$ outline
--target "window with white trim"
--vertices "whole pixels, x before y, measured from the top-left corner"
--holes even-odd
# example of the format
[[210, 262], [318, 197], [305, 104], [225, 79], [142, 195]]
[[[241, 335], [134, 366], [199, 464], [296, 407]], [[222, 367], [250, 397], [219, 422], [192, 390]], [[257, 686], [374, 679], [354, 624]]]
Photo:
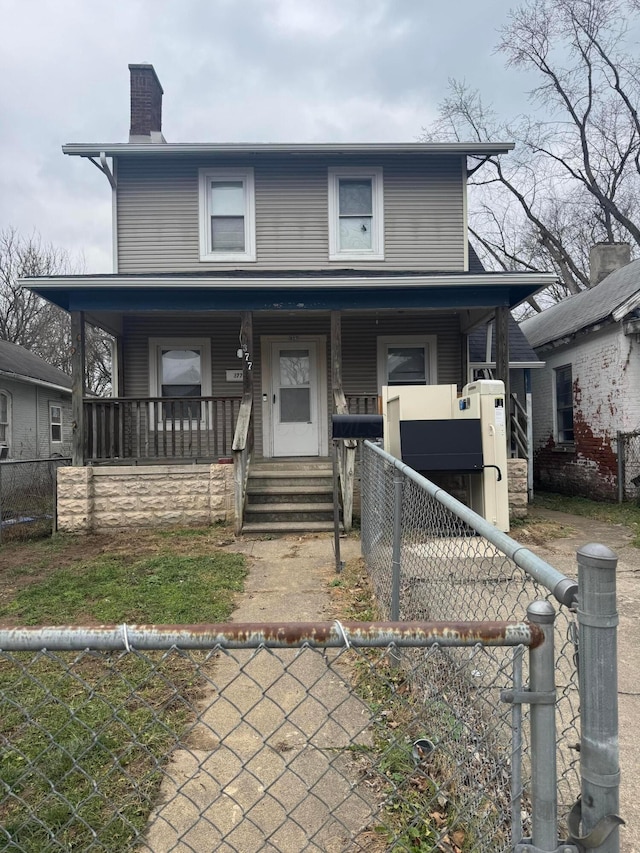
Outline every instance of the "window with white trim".
[[555, 414], [556, 440], [558, 444], [572, 444], [574, 440], [574, 423], [572, 365], [564, 365], [555, 369]]
[[204, 421], [205, 417], [204, 407], [199, 398], [211, 396], [211, 360], [209, 339], [179, 338], [150, 338], [149, 343], [150, 395], [154, 397], [166, 398], [167, 402], [157, 405], [154, 420], [159, 423], [181, 421]]
[[7, 446], [10, 441], [10, 425], [11, 409], [10, 398], [7, 393], [0, 391], [0, 445]]
[[255, 218], [254, 173], [253, 168], [235, 169], [218, 169], [199, 169], [200, 254], [200, 260], [218, 262], [256, 261], [255, 236]]
[[329, 260], [384, 260], [384, 224], [383, 171], [381, 167], [367, 168], [332, 167], [328, 169], [329, 226]]
[[50, 439], [52, 444], [62, 443], [62, 407], [57, 404], [49, 404], [49, 411]]
[[420, 385], [437, 384], [436, 336], [384, 336], [378, 337], [378, 387], [387, 386]]

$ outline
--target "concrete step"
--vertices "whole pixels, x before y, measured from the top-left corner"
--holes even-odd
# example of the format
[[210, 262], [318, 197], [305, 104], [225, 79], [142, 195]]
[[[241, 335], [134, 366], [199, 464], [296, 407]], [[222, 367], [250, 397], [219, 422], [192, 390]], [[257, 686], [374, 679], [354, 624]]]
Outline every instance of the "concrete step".
[[275, 485], [247, 489], [247, 501], [250, 505], [290, 503], [333, 503], [333, 489], [320, 489], [303, 485], [293, 485], [289, 486]]
[[245, 523], [241, 531], [243, 535], [260, 534], [301, 533], [325, 532], [333, 531], [333, 522], [323, 521], [287, 521], [281, 522], [257, 521]]
[[243, 532], [267, 533], [272, 532], [313, 532], [333, 529], [333, 474], [331, 460], [313, 458], [309, 459], [293, 459], [261, 460], [252, 463], [249, 470], [247, 486], [247, 500]]
[[284, 522], [291, 521], [308, 522], [333, 521], [333, 504], [311, 503], [297, 504], [271, 503], [267, 504], [248, 505], [245, 510], [245, 519], [247, 523], [266, 520], [274, 522]]

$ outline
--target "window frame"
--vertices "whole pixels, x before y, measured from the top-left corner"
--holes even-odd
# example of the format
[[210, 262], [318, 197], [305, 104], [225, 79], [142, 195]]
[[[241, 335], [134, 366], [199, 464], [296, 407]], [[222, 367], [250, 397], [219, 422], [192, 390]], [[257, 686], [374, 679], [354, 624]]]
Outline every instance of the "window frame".
[[382, 386], [388, 386], [388, 373], [387, 369], [388, 359], [388, 351], [390, 347], [416, 347], [421, 346], [425, 349], [426, 367], [425, 385], [432, 385], [437, 384], [437, 335], [384, 335], [377, 337], [377, 357], [378, 393], [381, 393]]
[[[575, 404], [573, 393], [573, 367], [571, 363], [556, 366], [553, 370], [554, 382], [553, 404], [554, 432], [554, 438], [558, 446], [565, 447], [573, 447], [575, 444], [574, 424]], [[569, 370], [569, 384], [571, 391], [571, 406], [560, 406], [559, 401], [559, 375], [561, 371]], [[560, 418], [561, 413], [568, 411], [571, 410], [571, 429], [572, 437], [568, 439], [564, 437], [565, 430], [561, 427]]]
[[12, 415], [12, 398], [10, 393], [4, 389], [0, 389], [0, 395], [6, 398], [6, 406], [7, 420], [4, 422], [0, 422], [0, 425], [5, 427], [4, 431], [5, 435], [4, 439], [0, 439], [0, 447], [10, 447], [11, 437]]
[[[366, 261], [384, 260], [384, 208], [383, 167], [328, 167], [328, 215], [329, 237], [329, 261], [355, 260]], [[339, 188], [340, 180], [358, 179], [367, 178], [371, 180], [372, 196], [372, 248], [364, 250], [347, 249], [343, 251], [340, 247], [340, 225]]]
[[[149, 351], [149, 396], [155, 398], [162, 398], [162, 379], [159, 361], [162, 349], [199, 349], [201, 362], [201, 397], [212, 397], [211, 339], [207, 338], [175, 337], [153, 337], [148, 339]], [[162, 403], [151, 403], [149, 420], [150, 428], [163, 429], [165, 420], [162, 416]], [[184, 426], [199, 423], [201, 427], [205, 427], [207, 422], [205, 413], [206, 405], [202, 405], [200, 411], [200, 418], [184, 418], [174, 420]], [[174, 419], [166, 424], [167, 429], [171, 429]]]
[[[49, 406], [49, 432], [50, 444], [62, 445], [63, 441], [63, 408], [61, 402], [50, 401]], [[58, 409], [60, 414], [59, 421], [53, 421], [53, 410]], [[53, 433], [54, 427], [59, 427], [60, 437], [57, 439], [53, 437]]]
[[[230, 262], [254, 262], [256, 258], [255, 215], [255, 184], [253, 167], [231, 168], [199, 168], [199, 220], [200, 242], [200, 261], [221, 263]], [[245, 248], [242, 252], [234, 251], [226, 252], [214, 251], [211, 247], [211, 234], [210, 191], [211, 183], [216, 180], [225, 181], [241, 181], [243, 185], [244, 211], [244, 226]]]

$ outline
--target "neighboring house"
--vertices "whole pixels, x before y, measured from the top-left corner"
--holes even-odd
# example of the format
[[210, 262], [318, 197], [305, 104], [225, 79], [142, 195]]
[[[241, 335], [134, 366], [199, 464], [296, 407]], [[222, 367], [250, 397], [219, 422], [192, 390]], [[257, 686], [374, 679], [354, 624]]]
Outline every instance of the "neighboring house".
[[[85, 513], [61, 522], [76, 527], [206, 518], [232, 511], [220, 498], [232, 475], [218, 461], [234, 458], [236, 518], [244, 516], [247, 483], [253, 519], [275, 486], [256, 477], [267, 461], [288, 458], [290, 471], [280, 471], [280, 479], [303, 473], [307, 490], [326, 475], [321, 463], [331, 452], [330, 420], [332, 412], [375, 412], [382, 384], [455, 383], [462, 388], [468, 377], [467, 338], [472, 329], [496, 315], [504, 331], [509, 310], [556, 278], [547, 274], [482, 271], [470, 253], [466, 220], [468, 159], [510, 152], [513, 143], [373, 144], [171, 144], [164, 141], [161, 124], [162, 89], [152, 65], [131, 65], [131, 130], [129, 143], [70, 144], [63, 147], [64, 154], [88, 159], [106, 175], [112, 188], [114, 273], [107, 275], [53, 276], [27, 280], [28, 287], [70, 312], [76, 349], [74, 376], [82, 377], [82, 338], [85, 319], [115, 336], [117, 343], [115, 398], [81, 401], [79, 377], [74, 401], [75, 469], [63, 472], [60, 489], [72, 481], [91, 494], [93, 520]], [[147, 480], [142, 497], [122, 484], [123, 500], [102, 501], [102, 483], [110, 482], [109, 495], [116, 495], [116, 478], [155, 476], [144, 463], [170, 462], [163, 477], [173, 477], [171, 506], [165, 510]], [[346, 446], [341, 471], [347, 505], [353, 466], [353, 448]], [[498, 377], [508, 380], [508, 342], [506, 332], [500, 336]], [[282, 503], [300, 487], [291, 482], [279, 498]], [[197, 494], [188, 484], [200, 475]]]
[[[545, 488], [571, 494], [611, 499], [617, 496], [617, 432], [640, 429], [640, 260], [629, 263], [629, 246], [601, 244], [592, 250], [592, 281], [596, 282], [592, 288], [573, 296], [522, 322], [521, 328], [546, 367], [533, 375], [534, 470], [536, 482]], [[603, 255], [625, 265], [601, 279], [593, 270]], [[613, 266], [609, 262], [604, 268], [606, 273]]]
[[6, 459], [36, 459], [71, 455], [71, 377], [22, 347], [8, 341], [0, 340], [0, 457]]

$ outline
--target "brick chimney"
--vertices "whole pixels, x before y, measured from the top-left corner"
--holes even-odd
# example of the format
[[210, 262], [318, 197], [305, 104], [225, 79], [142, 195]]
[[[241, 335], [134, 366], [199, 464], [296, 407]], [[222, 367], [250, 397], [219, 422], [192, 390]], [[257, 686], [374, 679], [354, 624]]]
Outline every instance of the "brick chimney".
[[590, 286], [594, 287], [610, 274], [620, 268], [630, 263], [631, 258], [630, 253], [630, 245], [627, 243], [597, 243], [591, 248], [589, 257], [590, 269]]
[[130, 85], [131, 119], [129, 142], [165, 142], [162, 132], [162, 100], [163, 90], [154, 68], [151, 64], [130, 64]]

